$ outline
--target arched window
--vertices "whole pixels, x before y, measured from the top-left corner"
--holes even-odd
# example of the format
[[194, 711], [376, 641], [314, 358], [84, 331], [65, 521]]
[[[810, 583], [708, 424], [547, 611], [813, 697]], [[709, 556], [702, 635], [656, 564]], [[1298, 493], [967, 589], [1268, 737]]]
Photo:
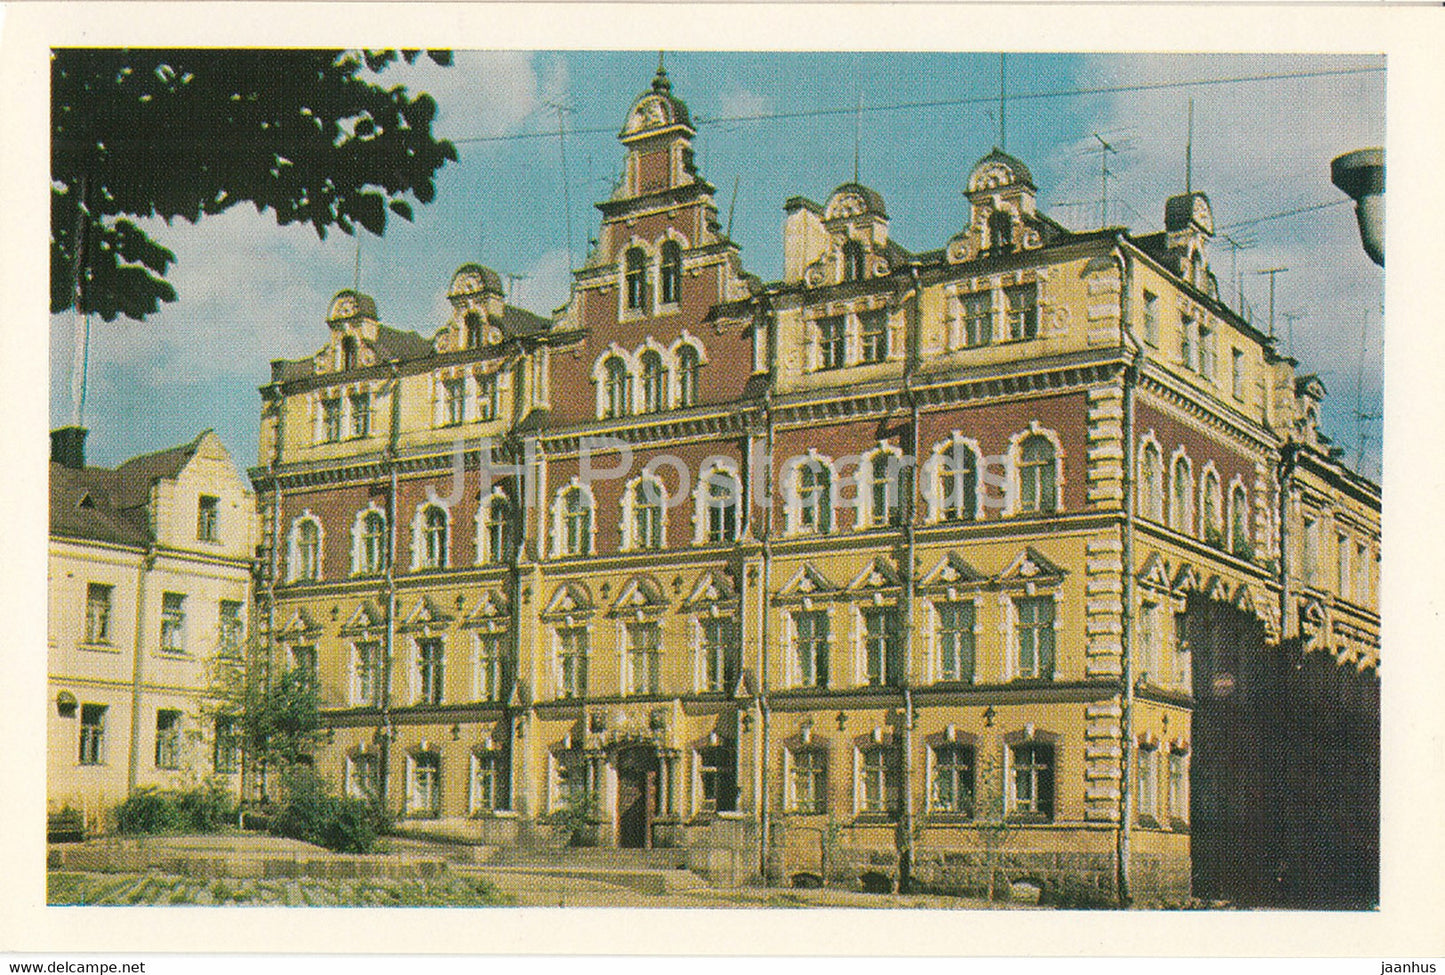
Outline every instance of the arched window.
[[996, 211], [988, 217], [989, 241], [989, 248], [994, 249], [1003, 249], [1011, 246], [1013, 233], [1011, 216], [1005, 211]]
[[362, 515], [355, 570], [357, 574], [368, 575], [377, 574], [384, 570], [386, 546], [386, 519], [380, 512], [372, 510]]
[[644, 308], [646, 296], [646, 255], [642, 249], [634, 247], [626, 252], [626, 307], [631, 310], [640, 310]]
[[1205, 472], [1201, 494], [1201, 532], [1206, 542], [1222, 549], [1225, 543], [1223, 528], [1221, 487], [1217, 475], [1212, 470]]
[[641, 355], [643, 391], [643, 412], [650, 413], [660, 412], [667, 408], [668, 373], [662, 358], [657, 351], [649, 349]]
[[605, 383], [605, 397], [604, 418], [616, 418], [630, 414], [631, 389], [632, 376], [625, 362], [619, 356], [612, 356], [604, 363]]
[[1248, 559], [1252, 558], [1252, 546], [1249, 535], [1249, 517], [1246, 494], [1243, 486], [1235, 485], [1231, 493], [1230, 508], [1230, 523], [1231, 527], [1230, 550], [1237, 557]]
[[831, 480], [829, 468], [817, 459], [809, 459], [798, 465], [794, 472], [797, 501], [796, 530], [826, 533], [831, 530]]
[[421, 519], [421, 541], [419, 569], [441, 569], [447, 567], [448, 537], [448, 521], [446, 513], [442, 508], [429, 504], [423, 511]]
[[935, 504], [940, 518], [951, 520], [972, 520], [977, 515], [977, 462], [974, 450], [960, 441], [954, 440], [939, 449], [935, 466]]
[[864, 276], [864, 252], [858, 241], [851, 239], [845, 243], [843, 248], [844, 268], [844, 281], [855, 281], [862, 280]]
[[678, 349], [677, 357], [679, 406], [685, 407], [697, 405], [699, 401], [699, 385], [701, 362], [698, 351], [692, 345], [684, 344]]
[[736, 540], [738, 529], [738, 508], [741, 494], [736, 476], [730, 470], [715, 468], [705, 478], [703, 499], [706, 530], [705, 540], [710, 543], [730, 543]]
[[876, 527], [895, 526], [901, 524], [901, 511], [900, 468], [894, 456], [886, 451], [878, 450], [868, 462], [871, 524]]
[[580, 486], [574, 486], [565, 490], [563, 501], [563, 523], [565, 555], [585, 555], [591, 553], [591, 519], [592, 515], [590, 498]]
[[357, 368], [358, 362], [358, 348], [356, 338], [348, 335], [342, 339], [342, 367], [346, 372]]
[[674, 304], [680, 302], [680, 292], [682, 263], [681, 248], [675, 241], [669, 240], [663, 244], [661, 250], [660, 281], [661, 302], [667, 304]]
[[1032, 434], [1024, 439], [1020, 447], [1019, 474], [1019, 511], [1047, 513], [1057, 509], [1057, 478], [1055, 448], [1048, 438], [1040, 434]]
[[464, 319], [465, 329], [465, 347], [470, 349], [480, 347], [483, 343], [483, 322], [480, 314], [476, 310], [467, 311]]
[[299, 521], [293, 530], [295, 539], [293, 551], [294, 558], [291, 575], [294, 581], [314, 581], [319, 578], [321, 553], [320, 544], [320, 526], [314, 519], [308, 517]]
[[1162, 458], [1158, 446], [1152, 442], [1146, 442], [1141, 453], [1139, 473], [1138, 498], [1140, 516], [1157, 522], [1163, 522], [1164, 494]]
[[1193, 481], [1189, 462], [1186, 457], [1180, 456], [1174, 462], [1172, 481], [1172, 491], [1170, 509], [1170, 527], [1181, 532], [1190, 533], [1193, 522]]
[[664, 547], [663, 514], [663, 492], [661, 484], [654, 478], [645, 477], [633, 486], [631, 502], [632, 512], [632, 542], [634, 548], [655, 550]]
[[506, 560], [508, 527], [509, 523], [509, 505], [506, 498], [494, 495], [486, 504], [484, 521], [485, 545], [484, 555], [487, 562], [494, 565], [503, 564]]

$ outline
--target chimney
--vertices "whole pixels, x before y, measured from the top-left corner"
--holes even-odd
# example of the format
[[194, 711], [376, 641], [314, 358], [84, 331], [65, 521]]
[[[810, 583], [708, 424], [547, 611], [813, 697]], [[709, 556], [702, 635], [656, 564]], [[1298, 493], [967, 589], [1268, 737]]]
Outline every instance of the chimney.
[[78, 426], [67, 426], [51, 431], [51, 461], [73, 469], [83, 469], [85, 465], [84, 446], [88, 430]]

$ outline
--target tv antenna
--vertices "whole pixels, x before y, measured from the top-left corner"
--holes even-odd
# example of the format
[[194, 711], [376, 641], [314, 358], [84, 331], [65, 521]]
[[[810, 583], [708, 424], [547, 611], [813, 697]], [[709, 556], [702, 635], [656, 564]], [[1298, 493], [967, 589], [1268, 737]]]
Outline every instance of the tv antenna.
[[1006, 53], [1000, 51], [999, 58], [999, 147], [1001, 151], [1007, 151], [1006, 134]]
[[1231, 278], [1236, 285], [1236, 307], [1242, 314], [1245, 304], [1242, 292], [1242, 276], [1239, 271], [1237, 258], [1239, 250], [1245, 250], [1253, 248], [1257, 244], [1257, 240], [1252, 237], [1241, 239], [1228, 234], [1220, 234], [1221, 238], [1231, 250]]
[[1303, 319], [1308, 317], [1308, 312], [1304, 310], [1300, 310], [1292, 312], [1284, 312], [1280, 315], [1285, 319], [1287, 324], [1287, 332], [1286, 345], [1288, 353], [1292, 358], [1294, 356], [1293, 329], [1295, 320]]
[[[565, 243], [569, 269], [574, 266], [572, 244], [569, 179], [565, 144], [565, 119], [567, 115], [575, 114], [576, 109], [559, 101], [548, 100], [543, 103], [557, 112], [559, 148], [564, 206], [564, 231], [566, 236]], [[661, 65], [661, 53], [658, 61]]]
[[1096, 131], [1093, 136], [1098, 142], [1101, 148], [1098, 150], [1101, 158], [1101, 181], [1100, 228], [1107, 226], [1108, 200], [1108, 181], [1110, 174], [1108, 167], [1108, 158], [1111, 153], [1117, 155], [1117, 150]]
[[1272, 340], [1275, 336], [1275, 279], [1278, 273], [1284, 273], [1290, 269], [1282, 266], [1254, 272], [1260, 275], [1268, 275], [1270, 280], [1269, 315], [1269, 336]]
[[1192, 149], [1194, 100], [1191, 96], [1188, 102], [1188, 115], [1186, 149], [1186, 181], [1185, 185], [1186, 195], [1192, 194]]
[[516, 291], [516, 286], [518, 282], [528, 280], [531, 276], [527, 274], [513, 273], [507, 273], [506, 276], [508, 282], [507, 295], [507, 300], [509, 303], [514, 302], [514, 295]]
[[1363, 471], [1365, 449], [1369, 438], [1368, 427], [1369, 421], [1378, 419], [1378, 415], [1364, 412], [1363, 403], [1363, 385], [1368, 335], [1369, 309], [1365, 310], [1363, 317], [1361, 331], [1360, 355], [1357, 369], [1356, 400], [1353, 416], [1356, 422], [1356, 471]]
[[735, 180], [728, 215], [726, 235], [730, 241], [732, 238], [732, 233], [733, 221], [740, 180], [740, 174], [735, 176]]

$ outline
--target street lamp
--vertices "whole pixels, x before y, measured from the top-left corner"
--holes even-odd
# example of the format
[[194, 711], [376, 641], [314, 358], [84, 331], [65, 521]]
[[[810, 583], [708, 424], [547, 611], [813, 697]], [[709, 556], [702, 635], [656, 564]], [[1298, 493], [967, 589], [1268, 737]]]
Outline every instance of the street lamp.
[[1363, 246], [1370, 259], [1380, 266], [1384, 267], [1384, 209], [1385, 173], [1384, 152], [1382, 148], [1367, 148], [1345, 154], [1334, 159], [1331, 165], [1332, 182], [1355, 201], [1357, 218]]

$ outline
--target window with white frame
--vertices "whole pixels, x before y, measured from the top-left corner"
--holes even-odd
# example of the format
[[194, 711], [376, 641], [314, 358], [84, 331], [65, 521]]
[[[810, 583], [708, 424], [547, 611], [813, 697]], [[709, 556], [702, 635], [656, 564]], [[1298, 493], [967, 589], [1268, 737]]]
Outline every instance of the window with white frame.
[[699, 620], [700, 651], [702, 659], [701, 673], [703, 690], [711, 692], [730, 692], [737, 684], [739, 667], [740, 648], [738, 644], [736, 619], [729, 617], [705, 617]]
[[113, 586], [99, 583], [88, 583], [87, 588], [85, 641], [90, 644], [102, 644], [110, 642], [110, 622], [111, 618]]
[[704, 540], [709, 543], [732, 543], [737, 539], [741, 490], [736, 474], [728, 468], [714, 468], [706, 476], [702, 494], [702, 515], [705, 528]]
[[370, 436], [372, 425], [372, 400], [369, 392], [364, 391], [355, 393], [350, 396], [351, 418], [351, 437], [356, 438], [364, 438]]
[[320, 578], [321, 555], [321, 531], [319, 523], [313, 517], [302, 517], [293, 525], [290, 555], [290, 577], [292, 581], [315, 581]]
[[1141, 451], [1138, 488], [1139, 508], [1139, 516], [1157, 522], [1164, 522], [1164, 491], [1163, 464], [1161, 452], [1157, 444], [1151, 440], [1145, 442]]
[[218, 531], [219, 525], [219, 512], [220, 498], [210, 495], [201, 495], [198, 500], [197, 513], [197, 539], [203, 541], [216, 541], [219, 537]]
[[993, 339], [993, 320], [994, 316], [993, 295], [990, 289], [961, 295], [960, 299], [964, 330], [964, 344], [969, 347], [987, 346]]
[[1050, 679], [1054, 677], [1055, 661], [1054, 599], [1050, 596], [1020, 596], [1013, 599], [1015, 617], [1016, 677]]
[[887, 450], [880, 449], [869, 455], [865, 463], [869, 504], [869, 524], [874, 527], [896, 527], [902, 523], [901, 488], [901, 474], [902, 468], [899, 455]]
[[241, 768], [241, 731], [239, 718], [228, 715], [219, 715], [215, 717], [213, 728], [213, 770], [218, 774], [225, 775], [237, 773]]
[[627, 660], [629, 679], [628, 689], [631, 694], [643, 695], [660, 693], [662, 659], [660, 625], [653, 621], [641, 621], [626, 624]]
[[353, 652], [354, 675], [352, 700], [355, 705], [367, 707], [380, 706], [381, 700], [383, 667], [381, 643], [374, 641], [361, 641], [354, 644]]
[[931, 766], [929, 788], [929, 811], [962, 815], [971, 818], [974, 813], [975, 775], [975, 763], [974, 748], [970, 745], [945, 741], [931, 748]]
[[937, 679], [941, 681], [972, 682], [975, 674], [975, 633], [976, 615], [974, 602], [961, 600], [937, 603], [935, 607], [936, 621]]
[[1225, 543], [1223, 526], [1221, 490], [1219, 478], [1213, 470], [1206, 468], [1201, 489], [1201, 528], [1203, 537], [1206, 543], [1222, 549]]
[[485, 332], [482, 317], [476, 310], [470, 310], [465, 314], [463, 322], [464, 326], [464, 340], [465, 348], [472, 349], [481, 347], [484, 343]]
[[441, 756], [435, 752], [419, 752], [409, 756], [407, 808], [408, 815], [439, 816], [441, 809]]
[[360, 516], [355, 554], [354, 573], [360, 575], [378, 575], [384, 570], [387, 543], [386, 518], [380, 511], [372, 509], [363, 512]]
[[847, 364], [846, 347], [846, 320], [844, 315], [831, 315], [816, 320], [819, 352], [819, 368], [825, 370], [840, 368]]
[[654, 413], [668, 409], [668, 396], [669, 380], [667, 368], [660, 354], [655, 350], [650, 349], [643, 352], [641, 356], [643, 402], [641, 412]]
[[1141, 744], [1136, 750], [1135, 760], [1136, 802], [1136, 817], [1142, 821], [1157, 822], [1159, 818], [1158, 769], [1158, 750], [1152, 746]]
[[1018, 492], [1017, 510], [1026, 513], [1052, 513], [1058, 508], [1057, 458], [1053, 443], [1042, 434], [1031, 434], [1023, 439], [1019, 446], [1019, 455], [1017, 488]]
[[477, 420], [485, 422], [497, 419], [499, 415], [499, 394], [498, 389], [499, 381], [496, 373], [481, 375], [476, 378], [478, 392], [477, 405]]
[[554, 811], [580, 801], [592, 791], [589, 773], [590, 762], [585, 753], [579, 749], [552, 751], [549, 773], [549, 808]]
[[1004, 289], [1008, 335], [1010, 340], [1036, 339], [1038, 332], [1038, 283], [1028, 283], [1011, 286]]
[[904, 642], [899, 613], [895, 607], [874, 607], [862, 611], [864, 655], [864, 673], [867, 684], [871, 686], [899, 686], [904, 676]]
[[645, 308], [647, 293], [647, 255], [641, 248], [632, 247], [625, 254], [625, 291], [626, 309], [639, 312]]
[[1159, 343], [1159, 302], [1158, 295], [1146, 289], [1143, 293], [1143, 315], [1144, 337], [1148, 343], [1157, 347]]
[[557, 665], [559, 696], [565, 698], [581, 698], [586, 696], [588, 685], [588, 665], [589, 635], [585, 626], [558, 627], [556, 633]]
[[719, 739], [717, 745], [708, 745], [698, 748], [695, 753], [698, 772], [698, 808], [700, 812], [731, 812], [736, 810], [738, 789], [737, 778], [736, 747], [731, 741]]
[[478, 632], [475, 637], [476, 656], [475, 661], [475, 697], [477, 701], [495, 702], [502, 701], [509, 690], [510, 679], [508, 672], [507, 634], [498, 632]]
[[644, 476], [631, 486], [629, 499], [631, 511], [630, 542], [633, 549], [656, 550], [664, 548], [664, 499], [665, 491], [660, 481], [654, 477]]
[[463, 376], [443, 380], [442, 385], [443, 411], [443, 424], [449, 426], [461, 425], [466, 420], [466, 380]]
[[1055, 749], [1053, 743], [1030, 740], [1009, 746], [1007, 754], [1009, 762], [1008, 791], [1008, 806], [1010, 815], [1025, 818], [1052, 819], [1054, 811]]
[[180, 747], [181, 711], [173, 709], [159, 709], [156, 713], [156, 723], [154, 757], [155, 768], [165, 770], [175, 770], [180, 768]]
[[662, 243], [660, 266], [660, 300], [662, 304], [676, 304], [680, 302], [680, 296], [682, 277], [682, 259], [681, 248], [676, 241], [669, 240]]
[[1190, 818], [1189, 775], [1189, 755], [1187, 751], [1171, 750], [1168, 757], [1169, 774], [1168, 791], [1169, 814], [1172, 819], [1182, 822], [1188, 822]]
[[347, 797], [369, 801], [376, 799], [380, 793], [380, 769], [378, 756], [370, 753], [359, 753], [347, 757], [345, 780], [345, 793]]
[[682, 407], [695, 406], [699, 403], [701, 358], [696, 348], [689, 344], [684, 344], [678, 350], [676, 355], [678, 376], [678, 405]]
[[843, 260], [843, 281], [856, 281], [861, 280], [865, 277], [864, 264], [864, 252], [860, 242], [851, 238], [844, 243], [842, 252]]
[[895, 814], [901, 806], [901, 766], [898, 750], [890, 745], [875, 744], [860, 749], [858, 757], [858, 776], [857, 808], [860, 813], [871, 814]]
[[604, 386], [604, 401], [603, 418], [619, 418], [629, 415], [631, 411], [632, 375], [627, 365], [620, 356], [612, 355], [603, 364]]
[[928, 483], [933, 495], [929, 500], [933, 503], [936, 520], [973, 520], [978, 515], [978, 472], [977, 455], [971, 446], [956, 438], [935, 448], [932, 463], [933, 476]]
[[1245, 489], [1240, 485], [1235, 485], [1231, 491], [1230, 514], [1231, 535], [1230, 540], [1230, 551], [1237, 557], [1248, 559], [1253, 557], [1253, 547], [1249, 532], [1249, 511]]
[[1237, 348], [1233, 348], [1231, 362], [1231, 388], [1233, 399], [1238, 402], [1244, 402], [1246, 391], [1246, 379], [1244, 350]]
[[99, 765], [104, 763], [105, 754], [104, 743], [108, 707], [103, 704], [82, 704], [80, 711], [81, 715], [78, 762], [82, 765]]
[[829, 623], [827, 613], [822, 610], [806, 610], [792, 613], [794, 636], [794, 663], [798, 685], [824, 687], [828, 686], [829, 652]]
[[1139, 625], [1138, 656], [1136, 666], [1136, 679], [1143, 682], [1162, 684], [1160, 669], [1162, 664], [1162, 608], [1158, 602], [1147, 600], [1140, 605]]
[[1199, 325], [1199, 372], [1202, 377], [1211, 380], [1216, 377], [1217, 363], [1216, 333], [1214, 328], [1202, 320]]
[[793, 468], [792, 481], [794, 496], [790, 511], [792, 518], [791, 531], [827, 534], [832, 528], [832, 480], [830, 467], [819, 458], [810, 457], [802, 460]]
[[1186, 313], [1181, 315], [1179, 332], [1180, 364], [1186, 369], [1195, 370], [1195, 332], [1197, 327], [1195, 318], [1192, 314]]
[[1170, 512], [1170, 527], [1177, 531], [1191, 535], [1194, 521], [1193, 490], [1193, 480], [1190, 462], [1186, 456], [1179, 456], [1174, 461], [1173, 467]]
[[823, 748], [801, 747], [789, 751], [788, 808], [790, 812], [813, 814], [827, 812], [827, 753]]
[[507, 548], [510, 511], [510, 506], [507, 498], [494, 493], [484, 504], [482, 510], [482, 554], [486, 563], [493, 565], [505, 564], [507, 560]]
[[861, 341], [861, 362], [866, 363], [878, 363], [886, 360], [889, 350], [889, 336], [886, 309], [878, 309], [860, 313], [859, 318]]
[[424, 637], [416, 640], [416, 690], [415, 699], [418, 704], [437, 705], [442, 703], [444, 692], [444, 643], [441, 637]]
[[426, 505], [419, 514], [418, 525], [420, 544], [416, 568], [422, 570], [446, 569], [448, 563], [449, 520], [446, 510], [437, 505]]
[[322, 422], [322, 439], [326, 442], [340, 442], [342, 433], [343, 404], [340, 397], [328, 397], [321, 400]]
[[500, 750], [489, 749], [472, 753], [470, 761], [469, 808], [471, 813], [490, 812], [509, 809], [509, 771], [505, 753]]
[[160, 648], [163, 653], [182, 653], [186, 652], [185, 627], [185, 594], [168, 592], [163, 594], [160, 636]]
[[244, 622], [242, 616], [243, 603], [235, 600], [220, 600], [218, 610], [218, 635], [217, 654], [226, 658], [236, 658], [241, 654], [244, 631]]

